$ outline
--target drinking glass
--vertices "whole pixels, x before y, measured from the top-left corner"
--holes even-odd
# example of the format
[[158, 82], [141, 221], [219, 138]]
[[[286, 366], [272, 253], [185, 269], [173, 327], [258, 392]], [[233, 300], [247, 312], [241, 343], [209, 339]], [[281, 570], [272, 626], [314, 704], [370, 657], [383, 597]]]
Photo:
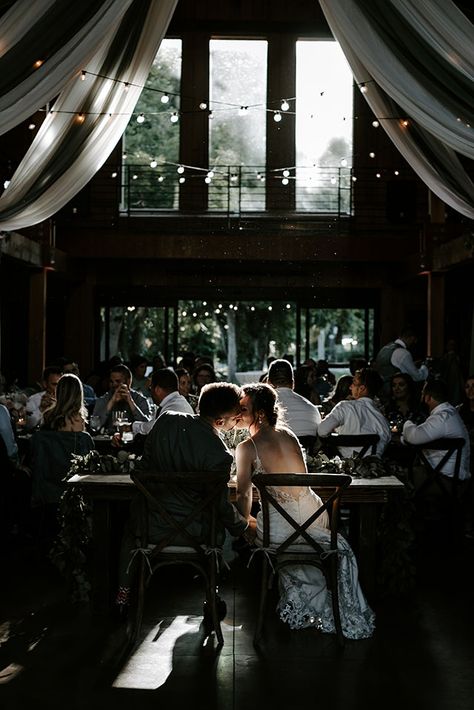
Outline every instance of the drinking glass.
[[97, 434], [100, 431], [101, 425], [100, 417], [96, 415], [92, 415], [90, 418], [90, 428], [93, 434]]

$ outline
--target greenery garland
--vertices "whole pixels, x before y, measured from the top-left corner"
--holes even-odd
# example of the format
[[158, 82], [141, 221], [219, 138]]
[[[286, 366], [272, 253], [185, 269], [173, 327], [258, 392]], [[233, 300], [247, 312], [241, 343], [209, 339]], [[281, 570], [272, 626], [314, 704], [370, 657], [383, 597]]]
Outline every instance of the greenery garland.
[[[71, 589], [71, 600], [76, 603], [89, 602], [91, 587], [89, 576], [88, 563], [92, 531], [91, 516], [91, 505], [84, 497], [79, 487], [73, 486], [68, 486], [60, 499], [58, 510], [58, 516], [60, 528], [49, 555], [52, 562], [69, 582]], [[66, 476], [66, 480], [77, 474], [129, 473], [135, 466], [137, 459], [135, 455], [119, 450], [117, 457], [110, 455], [101, 455], [95, 449], [85, 455], [73, 455], [71, 466]]]

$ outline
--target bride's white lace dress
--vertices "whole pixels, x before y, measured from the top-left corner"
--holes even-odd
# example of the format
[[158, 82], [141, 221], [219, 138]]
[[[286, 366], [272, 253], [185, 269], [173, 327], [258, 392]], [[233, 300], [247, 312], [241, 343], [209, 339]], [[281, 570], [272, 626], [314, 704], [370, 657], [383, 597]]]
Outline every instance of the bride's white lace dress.
[[[311, 566], [300, 567], [291, 565], [279, 570], [279, 588], [280, 596], [277, 609], [281, 619], [293, 629], [299, 629], [312, 626], [325, 633], [335, 633], [331, 598], [321, 571]], [[339, 602], [343, 632], [345, 637], [351, 639], [360, 639], [370, 637], [375, 629], [375, 616], [368, 604], [359, 585], [357, 563], [352, 549], [343, 536], [338, 534], [339, 562]], [[273, 494], [278, 501], [297, 522], [303, 522], [322, 505], [321, 499], [309, 487], [302, 487], [297, 498], [289, 494], [290, 489], [273, 488]], [[287, 538], [294, 530], [282, 516], [274, 508], [270, 507], [270, 520], [271, 542], [277, 544]], [[323, 513], [307, 530], [323, 547], [330, 545], [330, 536], [327, 513]], [[257, 514], [257, 544], [261, 543], [263, 535], [262, 512]], [[265, 473], [257, 454], [254, 472]]]

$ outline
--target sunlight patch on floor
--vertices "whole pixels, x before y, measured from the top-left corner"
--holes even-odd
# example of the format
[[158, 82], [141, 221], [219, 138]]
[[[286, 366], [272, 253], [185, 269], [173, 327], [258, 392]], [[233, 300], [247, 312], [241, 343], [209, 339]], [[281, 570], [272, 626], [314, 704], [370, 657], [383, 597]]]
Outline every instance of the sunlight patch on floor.
[[129, 658], [126, 664], [113, 683], [113, 688], [120, 688], [152, 690], [158, 688], [164, 684], [172, 671], [174, 646], [179, 638], [186, 634], [198, 632], [202, 617], [177, 616], [166, 629], [160, 632], [160, 624], [151, 629], [140, 645]]

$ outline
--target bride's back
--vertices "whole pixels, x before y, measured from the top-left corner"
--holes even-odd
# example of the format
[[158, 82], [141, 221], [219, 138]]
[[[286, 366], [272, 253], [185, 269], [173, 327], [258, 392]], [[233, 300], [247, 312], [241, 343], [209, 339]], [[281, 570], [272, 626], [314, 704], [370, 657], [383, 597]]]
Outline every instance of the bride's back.
[[254, 438], [262, 468], [268, 473], [304, 473], [307, 471], [300, 445], [297, 439], [289, 430], [282, 428], [266, 427], [265, 429], [261, 429]]

